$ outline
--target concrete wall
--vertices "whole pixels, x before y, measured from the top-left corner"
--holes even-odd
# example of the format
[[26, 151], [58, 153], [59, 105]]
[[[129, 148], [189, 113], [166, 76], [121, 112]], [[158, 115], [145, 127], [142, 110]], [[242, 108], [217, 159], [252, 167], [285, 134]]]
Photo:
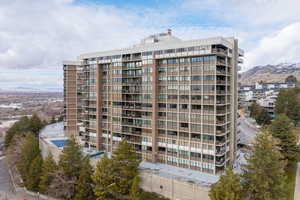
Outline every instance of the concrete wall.
[[209, 187], [199, 186], [192, 183], [185, 182], [174, 179], [164, 177], [154, 174], [150, 172], [141, 172], [141, 185], [140, 185], [143, 190], [150, 192], [154, 192], [168, 198], [172, 200], [208, 200], [210, 199], [208, 195], [209, 193], [210, 188]]
[[58, 148], [50, 144], [49, 143], [46, 138], [40, 138], [39, 141], [39, 145], [43, 159], [45, 159], [49, 152], [51, 152], [55, 161], [58, 162], [59, 160], [59, 156], [62, 150], [61, 150]]

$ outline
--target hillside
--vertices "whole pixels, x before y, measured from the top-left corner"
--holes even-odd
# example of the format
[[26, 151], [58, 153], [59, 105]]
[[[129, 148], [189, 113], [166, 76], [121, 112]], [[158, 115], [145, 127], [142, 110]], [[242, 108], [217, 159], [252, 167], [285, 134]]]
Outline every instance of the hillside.
[[250, 85], [255, 84], [255, 82], [263, 81], [264, 82], [284, 82], [285, 78], [290, 75], [294, 75], [297, 79], [299, 82], [300, 80], [300, 63], [295, 63], [293, 64], [282, 64], [274, 65], [256, 66], [242, 73], [240, 77], [240, 81], [242, 85]]

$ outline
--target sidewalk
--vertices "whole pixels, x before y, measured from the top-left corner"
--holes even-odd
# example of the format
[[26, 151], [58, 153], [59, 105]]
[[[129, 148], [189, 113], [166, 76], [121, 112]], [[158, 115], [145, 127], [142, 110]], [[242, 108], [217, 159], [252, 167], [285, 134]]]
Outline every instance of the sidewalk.
[[297, 165], [297, 169], [296, 180], [295, 187], [294, 200], [300, 200], [300, 162], [298, 162]]
[[35, 200], [39, 199], [37, 197], [33, 197], [27, 194], [21, 192], [13, 193], [1, 192], [0, 190], [0, 200]]

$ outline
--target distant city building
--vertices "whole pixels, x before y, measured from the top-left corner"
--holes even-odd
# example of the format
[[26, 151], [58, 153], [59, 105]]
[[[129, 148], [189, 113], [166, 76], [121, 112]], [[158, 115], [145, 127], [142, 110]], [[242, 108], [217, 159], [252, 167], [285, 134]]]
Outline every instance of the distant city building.
[[254, 85], [248, 85], [240, 86], [239, 89], [239, 104], [244, 107], [246, 107], [246, 108], [250, 106], [252, 102], [257, 102], [260, 106], [264, 107], [271, 116], [274, 116], [275, 103], [277, 98], [277, 96], [280, 90], [283, 89], [295, 88], [296, 84], [292, 82], [285, 82], [283, 83], [257, 83]]
[[237, 39], [220, 37], [196, 40], [183, 41], [175, 37], [169, 32], [150, 36], [140, 42], [141, 43], [125, 49], [85, 54], [80, 55], [78, 61], [64, 62], [65, 130], [69, 136], [74, 136], [80, 145], [89, 149], [101, 151], [112, 152], [120, 140], [124, 139], [131, 143], [139, 158], [146, 161], [160, 163], [198, 170], [206, 173], [219, 174], [235, 160], [236, 146], [236, 129], [237, 107], [237, 71], [242, 60], [243, 51], [239, 49]]
[[296, 84], [291, 82], [285, 82], [281, 83], [277, 82], [279, 83], [255, 83], [255, 85], [241, 85], [239, 88], [239, 96], [240, 102], [245, 102], [254, 101], [270, 96], [277, 95], [277, 93], [282, 89], [296, 88]]

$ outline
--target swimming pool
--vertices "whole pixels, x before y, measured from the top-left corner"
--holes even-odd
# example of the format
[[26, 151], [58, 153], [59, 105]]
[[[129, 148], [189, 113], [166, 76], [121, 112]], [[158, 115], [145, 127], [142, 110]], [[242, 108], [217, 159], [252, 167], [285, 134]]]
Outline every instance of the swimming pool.
[[68, 140], [51, 140], [51, 142], [59, 148], [62, 147], [66, 146], [68, 142]]

